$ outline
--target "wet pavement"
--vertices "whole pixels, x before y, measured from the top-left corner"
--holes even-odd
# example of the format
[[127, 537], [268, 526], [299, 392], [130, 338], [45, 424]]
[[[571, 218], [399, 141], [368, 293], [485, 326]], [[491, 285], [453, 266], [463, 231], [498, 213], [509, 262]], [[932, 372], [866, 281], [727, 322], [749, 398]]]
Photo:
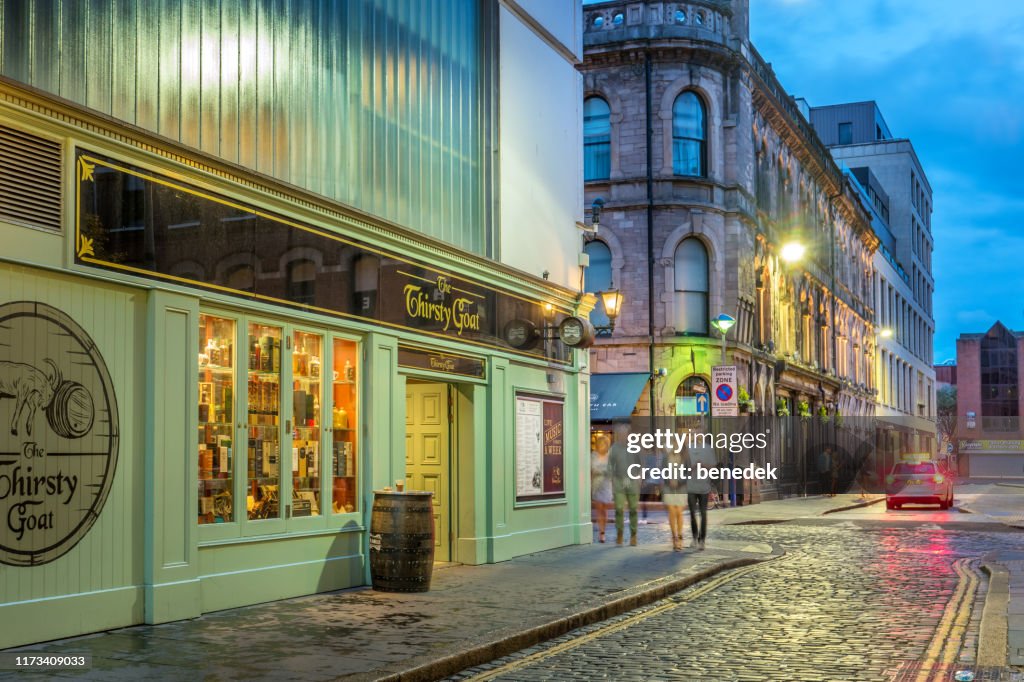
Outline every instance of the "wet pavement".
[[[601, 650], [570, 665], [555, 656], [550, 664], [559, 675], [541, 675], [548, 663], [527, 669], [524, 679], [561, 679], [574, 664], [592, 679], [638, 679], [653, 661], [654, 677], [669, 679], [689, 673], [689, 679], [819, 679], [810, 675], [829, 656], [837, 662], [820, 679], [880, 679], [875, 677], [827, 677], [862, 670], [866, 675], [911, 674], [959, 584], [954, 561], [971, 559], [968, 569], [976, 581], [970, 620], [961, 634], [958, 663], [972, 665], [986, 583], [976, 559], [996, 551], [1022, 550], [1024, 534], [981, 515], [919, 510], [887, 513], [882, 503], [868, 506], [855, 495], [795, 499], [709, 512], [712, 526], [707, 551], [672, 552], [664, 512], [651, 511], [648, 524], [640, 527], [640, 547], [615, 547], [611, 531], [608, 543], [561, 548], [487, 566], [448, 566], [436, 568], [431, 592], [420, 594], [388, 594], [360, 588], [208, 614], [198, 619], [154, 626], [140, 626], [17, 649], [25, 653], [90, 653], [93, 658], [89, 672], [18, 674], [18, 678], [129, 680], [223, 680], [432, 679], [571, 633], [600, 627], [610, 617], [628, 618], [673, 593], [680, 604], [653, 619], [655, 631]], [[685, 623], [685, 637], [670, 631]]]
[[[933, 666], [940, 680], [957, 670], [974, 670], [985, 577], [978, 569], [980, 559], [995, 550], [1024, 549], [1024, 535], [991, 523], [984, 529], [960, 530], [927, 522], [892, 524], [868, 518], [857, 522], [829, 517], [772, 525], [725, 526], [714, 529], [711, 541], [766, 543], [786, 550], [785, 557], [721, 575], [717, 586], [698, 585], [644, 609], [465, 672], [452, 679], [549, 680], [888, 680], [915, 679], [937, 639], [946, 656]], [[985, 679], [1024, 679], [1019, 671], [1007, 669], [999, 673], [988, 670]], [[963, 621], [962, 628], [946, 627], [948, 606], [955, 598], [961, 599], [951, 611]], [[959, 586], [972, 585], [970, 593]]]

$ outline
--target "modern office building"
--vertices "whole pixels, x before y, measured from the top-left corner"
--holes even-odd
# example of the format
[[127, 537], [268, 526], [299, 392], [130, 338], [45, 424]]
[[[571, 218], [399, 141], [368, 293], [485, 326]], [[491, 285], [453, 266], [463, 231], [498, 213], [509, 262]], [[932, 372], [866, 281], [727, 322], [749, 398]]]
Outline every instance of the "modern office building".
[[875, 357], [876, 385], [879, 391], [876, 415], [886, 427], [880, 445], [889, 452], [935, 452], [935, 426], [936, 408], [933, 345], [934, 334], [932, 256], [934, 245], [931, 229], [932, 197], [930, 184], [910, 140], [894, 138], [876, 103], [872, 101], [809, 108], [809, 118], [822, 141], [828, 146], [834, 158], [848, 171], [872, 214], [872, 226], [881, 243], [874, 257], [873, 295], [879, 347]]
[[[698, 392], [708, 392], [713, 365], [736, 365], [739, 388], [749, 396], [748, 411], [761, 417], [804, 416], [805, 420], [784, 420], [773, 430], [774, 456], [793, 487], [768, 493], [808, 492], [806, 449], [828, 436], [819, 430], [846, 417], [873, 417], [875, 336], [872, 310], [873, 254], [879, 243], [859, 196], [748, 37], [749, 5], [745, 0], [704, 0], [682, 3], [608, 1], [584, 6], [584, 206], [599, 210], [599, 228], [586, 248], [591, 260], [585, 287], [590, 292], [620, 288], [626, 304], [611, 334], [600, 338], [592, 351], [592, 385], [605, 418], [614, 418], [606, 404], [616, 405], [620, 415], [682, 415]], [[721, 313], [736, 318], [723, 350], [712, 321]], [[869, 419], [851, 419], [848, 428], [866, 428]]]
[[0, 648], [138, 623], [158, 623], [237, 606], [369, 583], [371, 491], [397, 485], [434, 492], [435, 559], [480, 564], [591, 539], [587, 469], [587, 353], [564, 345], [551, 330], [569, 316], [588, 314], [591, 299], [581, 295], [581, 15], [578, 2], [471, 0], [456, 2], [285, 2], [126, 3], [61, 1], [46, 3], [0, 2], [0, 422], [0, 621]]
[[986, 333], [962, 333], [957, 340], [957, 363], [956, 367], [958, 456], [962, 463], [966, 461], [966, 472], [972, 477], [1024, 478], [1024, 443], [1022, 439], [1021, 416], [1024, 412], [1024, 399], [1019, 388], [1024, 380], [1024, 333], [1013, 331], [997, 321]]

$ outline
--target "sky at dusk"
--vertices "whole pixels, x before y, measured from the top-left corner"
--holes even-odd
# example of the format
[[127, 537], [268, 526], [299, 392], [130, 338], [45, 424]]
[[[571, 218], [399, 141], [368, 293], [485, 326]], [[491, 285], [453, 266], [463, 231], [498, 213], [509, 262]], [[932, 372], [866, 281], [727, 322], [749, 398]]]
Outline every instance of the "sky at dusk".
[[962, 332], [984, 332], [998, 319], [1014, 330], [1024, 330], [1024, 50], [1024, 0], [1005, 0], [971, 5], [946, 0], [751, 0], [751, 34], [754, 44], [791, 94], [806, 98], [811, 106], [875, 99], [894, 137], [911, 139], [932, 187], [936, 331], [935, 358], [937, 364], [955, 357], [955, 338]]

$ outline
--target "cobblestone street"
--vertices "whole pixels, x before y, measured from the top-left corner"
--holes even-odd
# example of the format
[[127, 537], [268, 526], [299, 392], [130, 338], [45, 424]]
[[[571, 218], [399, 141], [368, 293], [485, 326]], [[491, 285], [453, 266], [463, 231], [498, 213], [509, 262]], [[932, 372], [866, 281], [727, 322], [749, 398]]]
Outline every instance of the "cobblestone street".
[[[787, 551], [786, 557], [727, 573], [652, 605], [464, 673], [457, 680], [479, 675], [504, 680], [678, 679], [683, 680], [885, 680], [916, 679], [918, 662], [938, 642], [960, 668], [972, 665], [985, 581], [975, 561], [994, 548], [1024, 547], [1024, 535], [1011, 532], [968, 532], [944, 529], [932, 523], [900, 526], [873, 521], [807, 520], [787, 524], [728, 526], [712, 529], [709, 546], [718, 541], [768, 542]], [[946, 631], [944, 614], [951, 599], [964, 627]], [[999, 676], [979, 676], [975, 679], [1022, 679], [1018, 673], [1007, 671]], [[962, 569], [959, 575], [953, 564], [959, 560]]]

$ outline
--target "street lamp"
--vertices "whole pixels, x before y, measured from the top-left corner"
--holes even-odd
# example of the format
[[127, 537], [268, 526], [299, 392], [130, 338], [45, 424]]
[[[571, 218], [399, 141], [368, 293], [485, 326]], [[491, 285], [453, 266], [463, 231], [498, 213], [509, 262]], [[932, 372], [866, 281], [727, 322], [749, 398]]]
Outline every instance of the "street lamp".
[[878, 334], [879, 338], [888, 339], [893, 337], [893, 330], [888, 327], [884, 327], [879, 330]]
[[783, 245], [780, 254], [782, 259], [788, 263], [794, 263], [802, 259], [806, 252], [806, 247], [801, 243], [797, 241], [792, 241]]
[[[711, 325], [721, 334], [722, 341], [721, 352], [721, 364], [723, 367], [726, 363], [726, 336], [729, 330], [734, 326], [736, 322], [735, 318], [723, 313], [711, 321]], [[735, 508], [736, 504], [736, 490], [734, 481], [730, 479], [728, 488], [729, 492], [730, 506]], [[733, 454], [730, 448], [729, 457], [729, 465], [732, 469], [733, 461]], [[712, 390], [716, 390], [713, 386]]]
[[595, 330], [599, 335], [610, 336], [615, 328], [615, 322], [622, 306], [623, 296], [619, 290], [613, 287], [597, 293], [600, 298], [609, 321], [608, 326], [596, 326]]
[[729, 330], [734, 326], [736, 322], [735, 318], [723, 313], [711, 321], [711, 325], [721, 334], [722, 341], [721, 352], [721, 364], [725, 366], [726, 358], [726, 336]]

